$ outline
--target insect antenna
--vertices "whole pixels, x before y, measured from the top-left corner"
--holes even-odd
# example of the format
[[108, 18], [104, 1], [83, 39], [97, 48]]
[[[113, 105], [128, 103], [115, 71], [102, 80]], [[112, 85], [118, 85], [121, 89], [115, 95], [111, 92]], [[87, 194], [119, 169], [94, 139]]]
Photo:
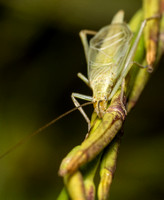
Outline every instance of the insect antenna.
[[16, 149], [18, 149], [16, 148], [22, 145], [29, 140], [34, 136], [40, 133], [47, 128], [58, 121], [60, 119], [64, 117], [77, 110], [78, 108], [83, 107], [94, 103], [92, 102], [88, 102], [86, 103], [80, 105], [80, 106], [73, 108], [62, 114], [56, 118], [44, 125], [35, 131], [31, 134], [26, 136], [26, 137], [23, 138], [18, 142], [7, 150], [7, 151], [0, 155], [0, 159], [4, 158], [7, 155]]

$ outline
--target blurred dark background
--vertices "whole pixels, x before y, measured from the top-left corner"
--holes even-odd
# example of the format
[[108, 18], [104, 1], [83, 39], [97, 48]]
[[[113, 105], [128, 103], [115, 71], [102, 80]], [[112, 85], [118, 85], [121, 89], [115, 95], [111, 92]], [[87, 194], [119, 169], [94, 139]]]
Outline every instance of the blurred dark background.
[[[78, 34], [81, 29], [90, 29], [97, 30], [103, 26], [110, 23], [112, 17], [119, 9], [123, 9], [126, 14], [125, 19], [128, 22], [135, 12], [140, 8], [142, 4], [141, 0], [119, 0], [115, 1], [109, 0], [76, 0], [69, 1], [65, 0], [35, 0], [31, 1], [27, 0], [1, 0], [0, 3], [0, 155], [10, 147], [21, 139], [34, 131], [57, 116], [74, 107], [70, 97], [72, 92], [77, 92], [90, 95], [92, 94], [85, 84], [76, 76], [77, 72], [81, 72], [86, 75], [87, 69], [83, 49]], [[162, 60], [159, 68], [153, 75], [142, 95], [135, 109], [131, 112], [126, 121], [124, 135], [122, 140], [116, 172], [111, 191], [111, 200], [131, 199], [136, 200], [140, 199], [149, 200], [160, 200], [164, 199], [164, 132], [163, 124], [164, 118], [164, 86], [163, 82], [164, 70]], [[80, 113], [76, 111], [39, 134], [4, 158], [0, 160], [0, 200], [25, 200], [29, 199], [34, 200], [51, 200], [56, 198], [63, 186], [62, 180], [57, 174], [60, 163], [63, 157], [75, 146], [81, 143], [87, 131], [87, 125]], [[92, 105], [87, 110], [90, 115], [92, 111]]]

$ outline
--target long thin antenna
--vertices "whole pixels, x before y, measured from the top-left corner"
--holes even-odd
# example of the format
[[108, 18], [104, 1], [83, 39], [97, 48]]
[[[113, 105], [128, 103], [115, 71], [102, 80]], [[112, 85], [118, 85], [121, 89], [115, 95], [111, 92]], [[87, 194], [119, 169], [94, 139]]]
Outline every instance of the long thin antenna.
[[18, 147], [20, 146], [29, 140], [34, 136], [38, 134], [39, 133], [40, 133], [47, 128], [56, 122], [60, 119], [66, 116], [79, 108], [82, 107], [92, 104], [94, 103], [92, 102], [88, 102], [86, 103], [85, 103], [68, 111], [62, 114], [58, 117], [54, 119], [40, 128], [33, 132], [32, 134], [28, 135], [22, 139], [17, 143], [11, 147], [4, 153], [1, 156], [0, 154], [0, 159], [1, 159], [7, 155]]

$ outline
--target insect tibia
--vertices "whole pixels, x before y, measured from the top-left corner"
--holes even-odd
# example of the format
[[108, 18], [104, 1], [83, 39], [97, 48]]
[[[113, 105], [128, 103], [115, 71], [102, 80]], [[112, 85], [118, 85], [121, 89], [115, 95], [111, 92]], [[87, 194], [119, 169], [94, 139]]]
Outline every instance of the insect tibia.
[[148, 68], [150, 66], [148, 65], [143, 65], [135, 61], [133, 61], [132, 64], [134, 64], [138, 66], [139, 67], [145, 69], [143, 68]]
[[145, 21], [147, 21], [155, 19], [160, 19], [161, 18], [161, 14], [156, 14], [152, 16], [145, 19]]
[[149, 64], [147, 65], [143, 65], [135, 61], [132, 62], [132, 63], [143, 69], [147, 68], [147, 71], [150, 73], [154, 72], [153, 71], [153, 66]]

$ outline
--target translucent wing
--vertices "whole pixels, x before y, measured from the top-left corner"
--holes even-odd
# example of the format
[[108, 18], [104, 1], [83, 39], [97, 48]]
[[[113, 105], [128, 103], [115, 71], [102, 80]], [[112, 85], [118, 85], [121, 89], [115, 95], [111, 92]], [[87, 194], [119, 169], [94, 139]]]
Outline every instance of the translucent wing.
[[98, 82], [103, 79], [105, 81], [110, 78], [115, 79], [118, 77], [123, 67], [123, 64], [125, 60], [130, 47], [130, 43], [132, 38], [132, 33], [128, 27], [125, 23], [119, 23], [117, 24], [112, 24], [101, 29], [90, 41], [90, 46], [88, 58], [88, 77], [91, 84], [91, 86], [93, 82]]

